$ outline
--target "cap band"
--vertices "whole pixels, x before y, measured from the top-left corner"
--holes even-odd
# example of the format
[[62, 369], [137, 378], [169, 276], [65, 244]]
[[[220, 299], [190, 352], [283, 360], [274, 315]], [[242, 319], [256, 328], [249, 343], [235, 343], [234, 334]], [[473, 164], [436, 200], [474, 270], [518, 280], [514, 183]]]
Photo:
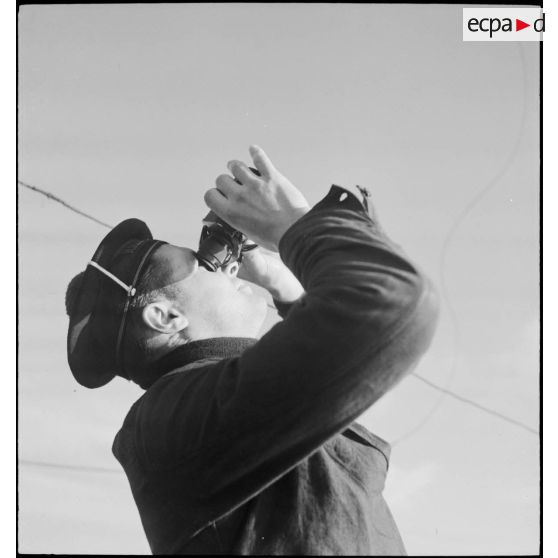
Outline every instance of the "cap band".
[[98, 270], [106, 276], [112, 280], [120, 286], [127, 292], [129, 296], [133, 296], [135, 294], [136, 290], [134, 286], [128, 286], [117, 277], [101, 266], [97, 262], [93, 261], [89, 261], [87, 265], [90, 265]]
[[121, 350], [128, 313], [130, 306], [131, 298], [136, 291], [135, 287], [142, 273], [145, 264], [155, 249], [167, 243], [163, 241], [156, 241], [150, 240], [151, 244], [143, 256], [137, 267], [133, 280], [132, 285], [128, 287], [124, 285], [126, 289], [129, 289], [129, 295], [126, 301], [123, 311], [117, 338], [116, 347], [116, 356], [117, 366], [120, 372], [130, 379], [130, 375], [124, 370], [121, 354]]

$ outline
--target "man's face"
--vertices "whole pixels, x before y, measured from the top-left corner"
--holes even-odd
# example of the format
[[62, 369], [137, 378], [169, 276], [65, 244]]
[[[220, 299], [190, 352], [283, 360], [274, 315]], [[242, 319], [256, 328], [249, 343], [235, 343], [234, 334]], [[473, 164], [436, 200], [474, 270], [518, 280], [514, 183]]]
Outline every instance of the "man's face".
[[253, 293], [248, 284], [237, 278], [238, 266], [236, 262], [214, 272], [209, 271], [199, 265], [194, 252], [190, 249], [167, 244], [160, 247], [152, 257], [152, 263], [165, 286], [172, 286], [174, 291], [173, 302], [179, 311], [185, 315], [188, 321], [188, 334], [193, 339], [227, 336], [246, 337], [255, 337], [263, 324], [267, 311], [267, 304], [264, 298]]

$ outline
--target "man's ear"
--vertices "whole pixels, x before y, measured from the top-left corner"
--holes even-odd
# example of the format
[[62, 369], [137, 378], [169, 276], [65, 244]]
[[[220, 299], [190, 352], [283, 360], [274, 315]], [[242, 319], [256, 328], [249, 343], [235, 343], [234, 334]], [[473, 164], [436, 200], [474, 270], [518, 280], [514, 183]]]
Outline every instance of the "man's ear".
[[167, 301], [156, 301], [148, 304], [142, 311], [142, 318], [145, 324], [150, 328], [159, 332], [169, 334], [177, 333], [188, 326], [188, 321], [185, 315], [183, 314]]

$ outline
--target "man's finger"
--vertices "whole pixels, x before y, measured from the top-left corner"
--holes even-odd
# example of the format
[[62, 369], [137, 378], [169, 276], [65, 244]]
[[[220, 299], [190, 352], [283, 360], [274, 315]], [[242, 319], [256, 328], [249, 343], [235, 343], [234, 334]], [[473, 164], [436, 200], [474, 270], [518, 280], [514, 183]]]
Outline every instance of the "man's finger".
[[250, 170], [250, 168], [242, 162], [237, 160], [233, 160], [228, 162], [227, 166], [235, 178], [239, 182], [244, 185], [252, 183], [258, 179], [258, 176]]
[[227, 214], [228, 208], [228, 202], [226, 197], [217, 188], [213, 188], [204, 193], [204, 200], [207, 206], [215, 213], [220, 217], [224, 219]]
[[223, 174], [217, 177], [216, 182], [216, 187], [225, 197], [229, 199], [237, 195], [242, 187], [238, 184], [229, 175]]
[[277, 172], [274, 166], [269, 158], [265, 152], [260, 147], [252, 144], [249, 148], [249, 151], [254, 163], [254, 165], [263, 176], [270, 177], [272, 174]]

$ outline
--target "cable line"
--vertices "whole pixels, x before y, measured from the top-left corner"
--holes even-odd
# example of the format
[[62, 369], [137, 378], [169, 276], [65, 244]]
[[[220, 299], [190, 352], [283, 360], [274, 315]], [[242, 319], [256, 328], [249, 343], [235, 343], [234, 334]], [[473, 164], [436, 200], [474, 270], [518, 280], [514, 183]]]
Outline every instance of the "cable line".
[[81, 472], [102, 473], [116, 473], [120, 474], [124, 472], [123, 470], [102, 467], [88, 466], [76, 465], [60, 463], [47, 462], [30, 460], [21, 459], [17, 461], [21, 465], [37, 467], [56, 469], [72, 470]]
[[468, 398], [464, 397], [434, 383], [420, 375], [415, 373], [412, 374], [412, 375], [429, 386], [461, 402], [472, 406], [476, 408], [517, 426], [538, 436], [540, 432], [523, 423], [515, 419], [509, 417], [499, 412], [478, 403]]
[[74, 207], [58, 197], [51, 193], [47, 191], [37, 187], [24, 182], [18, 179], [18, 183], [23, 186], [33, 191], [37, 192], [54, 201], [61, 204], [68, 209], [98, 224], [107, 228], [112, 228], [112, 226]]
[[[521, 43], [517, 43], [523, 80], [522, 99], [518, 130], [513, 144], [508, 155], [498, 170], [485, 186], [478, 191], [472, 198], [460, 211], [449, 228], [444, 240], [442, 247], [439, 266], [440, 286], [442, 297], [445, 301], [453, 331], [453, 356], [452, 361], [444, 388], [439, 388], [442, 394], [419, 423], [392, 443], [392, 447], [412, 436], [422, 429], [438, 410], [447, 395], [454, 395], [449, 389], [455, 379], [457, 367], [457, 356], [459, 352], [460, 338], [460, 331], [457, 318], [448, 294], [446, 280], [447, 258], [450, 246], [458, 229], [472, 211], [486, 195], [490, 191], [495, 187], [508, 170], [515, 160], [521, 142], [526, 120], [526, 103], [527, 99], [526, 84], [526, 74], [524, 54]], [[521, 426], [533, 432], [537, 433], [525, 425]]]

